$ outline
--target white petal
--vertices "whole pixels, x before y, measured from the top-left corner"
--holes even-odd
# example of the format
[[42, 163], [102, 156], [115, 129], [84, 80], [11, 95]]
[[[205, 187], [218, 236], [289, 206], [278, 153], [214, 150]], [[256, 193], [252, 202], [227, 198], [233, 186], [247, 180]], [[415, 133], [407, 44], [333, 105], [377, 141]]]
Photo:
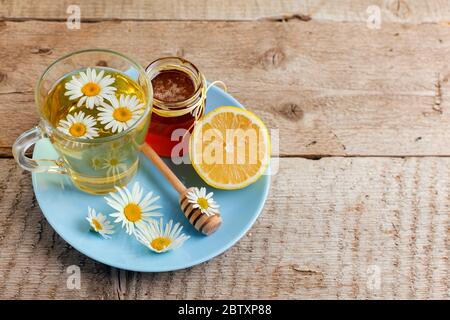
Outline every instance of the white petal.
[[87, 97], [85, 96], [84, 96], [78, 101], [77, 105], [78, 107], [82, 106], [85, 101], [86, 101]]

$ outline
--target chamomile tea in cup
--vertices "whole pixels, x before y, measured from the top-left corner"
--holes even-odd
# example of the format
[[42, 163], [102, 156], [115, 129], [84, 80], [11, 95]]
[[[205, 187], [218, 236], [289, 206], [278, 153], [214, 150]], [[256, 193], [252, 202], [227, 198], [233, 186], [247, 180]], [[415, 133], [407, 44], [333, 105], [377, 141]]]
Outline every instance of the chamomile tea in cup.
[[[140, 148], [145, 139], [150, 120], [153, 96], [151, 83], [140, 65], [124, 55], [110, 50], [90, 49], [72, 53], [57, 60], [47, 68], [39, 80], [35, 92], [35, 99], [41, 121], [38, 126], [27, 131], [20, 135], [13, 146], [13, 154], [18, 164], [24, 169], [35, 172], [67, 173], [77, 188], [89, 193], [104, 194], [115, 190], [116, 186], [124, 186], [131, 180], [137, 171]], [[61, 158], [57, 160], [35, 160], [28, 157], [25, 152], [41, 138], [48, 138]]]

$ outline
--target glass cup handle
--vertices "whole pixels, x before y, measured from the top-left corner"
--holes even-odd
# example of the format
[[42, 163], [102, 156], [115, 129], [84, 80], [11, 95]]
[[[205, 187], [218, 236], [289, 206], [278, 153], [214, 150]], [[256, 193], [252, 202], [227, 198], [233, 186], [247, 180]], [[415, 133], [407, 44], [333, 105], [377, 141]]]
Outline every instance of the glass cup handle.
[[26, 151], [38, 141], [46, 136], [40, 127], [37, 126], [33, 128], [24, 132], [18, 137], [13, 145], [12, 150], [13, 155], [16, 161], [20, 167], [26, 170], [34, 172], [39, 172], [62, 173], [62, 174], [67, 173], [66, 169], [63, 166], [62, 162], [57, 160], [43, 159], [34, 160], [25, 155]]

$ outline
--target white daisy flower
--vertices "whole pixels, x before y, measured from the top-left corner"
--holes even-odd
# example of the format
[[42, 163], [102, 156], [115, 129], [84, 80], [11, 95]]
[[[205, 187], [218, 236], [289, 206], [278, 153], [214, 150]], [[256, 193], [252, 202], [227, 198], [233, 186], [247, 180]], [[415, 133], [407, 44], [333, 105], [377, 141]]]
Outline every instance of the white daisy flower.
[[152, 192], [147, 193], [147, 196], [143, 197], [143, 191], [138, 182], [136, 182], [131, 192], [125, 187], [123, 188], [116, 187], [118, 193], [109, 193], [110, 197], [105, 197], [106, 203], [117, 211], [110, 214], [110, 216], [116, 218], [115, 223], [119, 223], [122, 222], [122, 227], [125, 227], [127, 233], [131, 234], [135, 232], [136, 227], [140, 227], [146, 223], [152, 221], [153, 217], [161, 216], [161, 214], [155, 210], [160, 209], [160, 206], [154, 204], [159, 198], [159, 196], [154, 197]]
[[80, 111], [80, 112], [73, 114], [75, 115], [68, 114], [65, 120], [60, 120], [59, 125], [57, 129], [66, 134], [78, 138], [83, 138], [92, 139], [99, 136], [97, 127], [95, 129], [97, 122], [91, 115], [85, 116], [84, 112]]
[[206, 188], [203, 187], [199, 189], [195, 187], [186, 194], [189, 203], [193, 204], [193, 208], [199, 208], [204, 215], [205, 213], [208, 217], [219, 213], [219, 206], [212, 197], [213, 196], [213, 192], [206, 194]]
[[175, 249], [181, 246], [190, 237], [186, 235], [181, 233], [183, 227], [177, 222], [173, 227], [173, 221], [171, 220], [164, 227], [162, 217], [159, 222], [156, 221], [149, 224], [146, 224], [139, 228], [135, 233], [137, 240], [150, 249], [155, 252], [160, 253]]
[[113, 227], [103, 214], [99, 212], [100, 213], [96, 214], [96, 211], [90, 207], [88, 207], [88, 215], [86, 218], [87, 222], [88, 220], [92, 229], [92, 230], [98, 233], [106, 239], [110, 238], [110, 235], [114, 233], [114, 229]]
[[92, 109], [102, 103], [105, 98], [109, 98], [109, 96], [114, 95], [116, 88], [111, 85], [115, 82], [115, 78], [108, 75], [104, 77], [104, 69], [97, 74], [96, 69], [87, 68], [86, 72], [80, 72], [79, 77], [73, 76], [71, 80], [65, 84], [66, 91], [65, 94], [71, 101], [80, 98], [77, 105], [79, 107], [86, 103], [87, 108]]
[[128, 168], [126, 164], [127, 157], [122, 153], [110, 152], [102, 159], [102, 164], [101, 168], [103, 169], [107, 169], [106, 175], [110, 177], [115, 176], [116, 176], [123, 172]]
[[101, 124], [106, 124], [105, 129], [107, 130], [111, 128], [113, 133], [118, 132], [125, 130], [137, 121], [143, 112], [144, 103], [141, 103], [139, 99], [135, 96], [126, 95], [120, 95], [119, 100], [115, 96], [111, 96], [109, 100], [110, 104], [103, 102], [101, 107], [98, 108], [99, 111], [98, 118]]

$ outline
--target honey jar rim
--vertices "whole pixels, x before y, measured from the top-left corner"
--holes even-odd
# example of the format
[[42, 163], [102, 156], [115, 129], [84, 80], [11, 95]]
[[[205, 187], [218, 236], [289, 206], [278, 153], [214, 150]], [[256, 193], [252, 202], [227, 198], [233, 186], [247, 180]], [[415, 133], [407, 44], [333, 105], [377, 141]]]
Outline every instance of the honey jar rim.
[[[206, 80], [203, 74], [196, 65], [189, 61], [181, 57], [175, 56], [165, 56], [154, 60], [148, 64], [149, 65], [145, 68], [145, 72], [149, 79], [151, 84], [152, 79], [160, 73], [164, 71], [179, 71], [185, 73], [194, 83], [196, 87], [194, 93], [188, 98], [184, 100], [173, 102], [171, 102], [160, 100], [153, 96], [153, 102], [155, 106], [159, 107], [163, 105], [167, 108], [174, 109], [181, 109], [185, 108], [191, 104], [196, 102], [200, 97], [201, 99], [206, 86]], [[191, 76], [191, 74], [182, 70], [175, 65], [168, 62], [176, 63], [175, 62], [180, 63], [180, 67], [191, 67], [198, 76], [196, 77]], [[166, 65], [162, 64], [162, 66], [156, 64], [164, 62], [168, 63]], [[165, 69], [164, 66], [171, 66]], [[151, 73], [154, 72], [154, 75]]]

